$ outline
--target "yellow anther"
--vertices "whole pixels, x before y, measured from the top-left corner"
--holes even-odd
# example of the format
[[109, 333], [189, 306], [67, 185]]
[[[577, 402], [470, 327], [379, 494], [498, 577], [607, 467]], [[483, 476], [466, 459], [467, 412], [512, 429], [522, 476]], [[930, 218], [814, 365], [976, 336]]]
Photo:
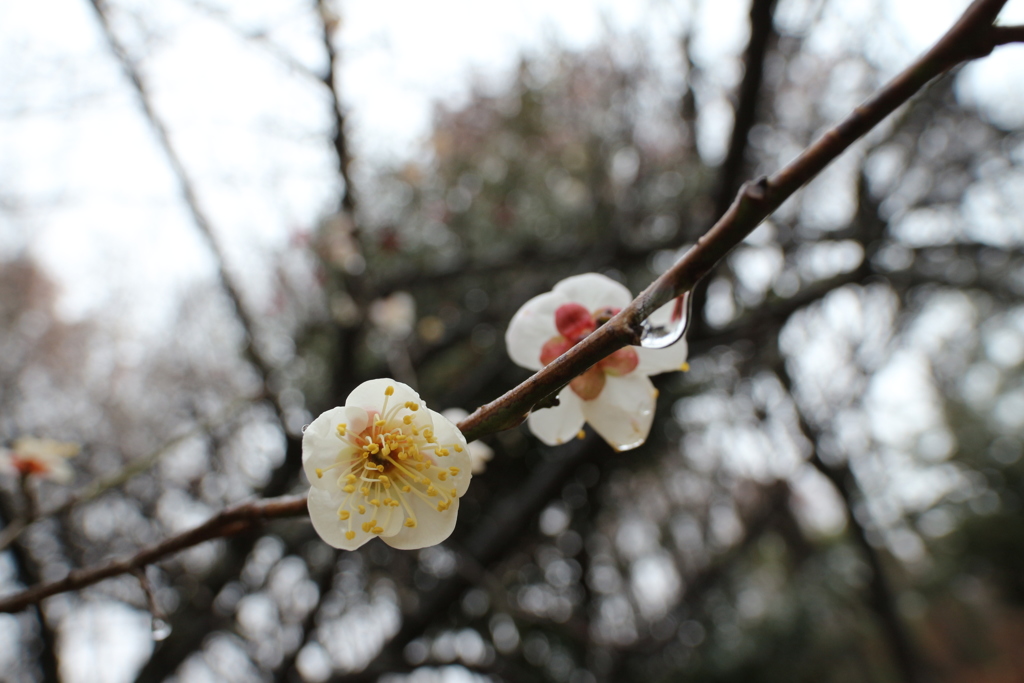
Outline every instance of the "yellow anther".
[[445, 481], [447, 477], [447, 473], [443, 471], [439, 473], [438, 472], [437, 479], [441, 481]]
[[391, 453], [391, 449], [389, 445], [385, 445], [381, 452], [381, 453], [383, 457], [387, 457]]
[[365, 522], [362, 524], [362, 528], [364, 532], [370, 532], [370, 530], [374, 527], [376, 523], [375, 521]]
[[434, 452], [439, 456], [444, 457], [449, 455], [450, 453], [447, 449], [443, 448], [439, 448]]
[[688, 362], [684, 362], [680, 365], [679, 369], [684, 372], [686, 372], [690, 370], [690, 366]]
[[348, 540], [351, 540], [355, 538], [356, 534], [354, 531], [347, 531], [345, 535]]
[[426, 467], [422, 462], [418, 462], [414, 464], [415, 469], [420, 472], [425, 471]]
[[318, 467], [315, 471], [317, 478], [322, 478], [323, 476], [323, 470], [319, 468]]
[[450, 494], [452, 498], [457, 498], [457, 490], [456, 488], [452, 488], [450, 491]]
[[379, 419], [375, 420], [374, 425], [378, 427], [384, 426], [386, 423], [386, 421], [382, 419]]
[[399, 502], [393, 499], [389, 499], [390, 502], [386, 503], [390, 506], [393, 507], [397, 507], [401, 504]]
[[586, 434], [585, 430], [581, 429], [577, 434], [577, 438], [581, 440], [585, 439], [586, 435]]
[[384, 392], [386, 396], [391, 396], [393, 395], [395, 390], [393, 386], [388, 386], [385, 390], [385, 392]]
[[429, 485], [426, 491], [427, 495], [432, 497], [437, 495], [437, 492], [435, 488], [431, 485]]
[[356, 475], [350, 473], [350, 474], [346, 475], [345, 480], [351, 483], [356, 481], [357, 479]]
[[390, 478], [385, 475], [379, 475], [378, 479], [385, 489], [390, 488], [391, 484]]
[[346, 436], [347, 430], [347, 425], [343, 423], [336, 426], [337, 434], [342, 437]]
[[358, 511], [361, 515], [366, 513], [366, 509], [364, 505], [360, 504], [357, 507]]
[[404, 526], [411, 528], [417, 527], [416, 526], [416, 522], [414, 519], [410, 518], [406, 518], [405, 523], [404, 521]]
[[366, 486], [364, 486], [360, 488], [360, 492], [365, 496], [369, 495], [369, 488]]
[[377, 526], [372, 529], [372, 533], [377, 534], [382, 534], [384, 530], [381, 526]]
[[403, 417], [403, 423], [407, 425], [411, 424], [413, 420], [413, 416], [411, 415], [407, 415]]
[[414, 412], [419, 410], [419, 405], [413, 402], [409, 402], [408, 408]]
[[440, 501], [437, 506], [437, 510], [442, 512], [446, 510], [450, 507], [450, 504], [444, 501]]
[[456, 452], [460, 453], [464, 450], [461, 445], [457, 444], [453, 444], [453, 447]]
[[338, 515], [339, 519], [342, 520], [348, 520], [350, 517], [350, 512], [347, 510], [339, 510]]
[[411, 487], [412, 486], [406, 485], [402, 487], [402, 491], [408, 493], [412, 491]]
[[449, 472], [453, 475], [451, 476], [456, 476], [460, 473], [460, 469], [457, 467], [449, 467]]
[[370, 500], [370, 504], [375, 506], [378, 507], [382, 504], [380, 500], [375, 498]]
[[355, 487], [353, 485], [349, 484], [349, 485], [344, 486], [342, 490], [347, 493], [352, 493], [355, 491]]

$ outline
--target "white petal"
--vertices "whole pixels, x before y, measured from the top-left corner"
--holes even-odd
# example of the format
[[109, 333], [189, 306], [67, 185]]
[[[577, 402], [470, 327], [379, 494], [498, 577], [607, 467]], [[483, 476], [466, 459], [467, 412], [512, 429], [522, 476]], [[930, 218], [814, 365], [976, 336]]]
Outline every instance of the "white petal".
[[323, 413], [310, 424], [303, 433], [302, 442], [302, 451], [303, 467], [308, 480], [315, 487], [328, 490], [337, 490], [336, 477], [326, 475], [322, 478], [316, 476], [316, 469], [325, 469], [337, 463], [343, 452], [348, 449], [336, 432], [337, 425], [347, 420], [347, 411], [346, 407], [337, 407]]
[[634, 372], [646, 375], [654, 375], [666, 372], [681, 371], [688, 356], [688, 347], [685, 339], [681, 339], [672, 345], [663, 349], [650, 349], [639, 347], [634, 347], [639, 357], [639, 363]]
[[422, 405], [422, 401], [417, 393], [409, 386], [389, 378], [381, 378], [367, 381], [358, 386], [350, 393], [345, 402], [346, 406], [357, 406], [365, 409], [380, 412], [385, 402], [385, 390], [389, 387], [394, 388], [394, 394], [387, 399], [389, 408], [397, 404], [401, 405], [410, 401]]
[[568, 301], [565, 297], [554, 292], [549, 292], [535, 297], [526, 302], [513, 317], [508, 326], [505, 337], [506, 348], [509, 355], [516, 364], [531, 370], [539, 370], [542, 366], [540, 355], [543, 345], [554, 337], [559, 336], [554, 317], [556, 309]]
[[588, 423], [616, 450], [630, 450], [643, 444], [649, 433], [653, 419], [657, 390], [646, 376], [634, 372], [622, 377], [608, 376], [604, 389], [595, 400], [582, 402], [582, 409]]
[[[355, 550], [376, 535], [363, 531], [361, 525], [363, 521], [369, 521], [370, 517], [360, 518], [359, 514], [353, 514], [351, 520], [341, 521], [338, 517], [338, 509], [345, 497], [340, 492], [335, 495], [318, 488], [312, 488], [309, 493], [308, 500], [308, 507], [311, 521], [316, 532], [325, 542], [336, 548], [351, 550]], [[355, 533], [354, 539], [346, 539], [346, 533], [349, 529]]]
[[624, 308], [634, 299], [628, 288], [606, 276], [595, 273], [586, 273], [565, 279], [555, 285], [553, 292], [563, 295], [568, 301], [579, 303], [592, 312], [605, 307]]
[[528, 418], [528, 425], [531, 432], [547, 445], [559, 445], [567, 442], [576, 437], [585, 422], [582, 404], [585, 403], [567, 386], [558, 395], [559, 405], [552, 408], [541, 409], [531, 413]]
[[417, 526], [412, 528], [402, 526], [398, 534], [382, 539], [389, 545], [397, 549], [408, 550], [418, 549], [439, 544], [450, 536], [456, 524], [459, 505], [457, 498], [446, 511], [439, 511], [430, 504], [414, 495], [406, 494], [406, 498], [416, 518]]
[[[434, 435], [438, 444], [445, 447], [449, 452], [448, 456], [434, 458], [437, 465], [444, 468], [455, 467], [459, 469], [459, 474], [448, 477], [447, 481], [456, 488], [458, 496], [464, 495], [469, 485], [472, 474], [472, 465], [466, 440], [456, 426], [442, 415], [430, 410], [434, 426]], [[455, 450], [452, 446], [456, 444], [461, 448], [461, 452]]]

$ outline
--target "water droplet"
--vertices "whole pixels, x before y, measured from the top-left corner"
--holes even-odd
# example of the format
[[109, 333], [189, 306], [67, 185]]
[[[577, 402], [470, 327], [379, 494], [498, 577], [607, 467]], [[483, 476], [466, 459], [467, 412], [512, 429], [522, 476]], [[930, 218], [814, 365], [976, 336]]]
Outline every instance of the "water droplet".
[[307, 430], [310, 425], [311, 424], [305, 424], [301, 427], [301, 431], [303, 434]]
[[152, 622], [152, 637], [154, 641], [161, 641], [166, 639], [172, 633], [172, 628], [169, 623], [157, 617], [153, 617]]
[[691, 316], [691, 292], [688, 291], [654, 312], [648, 319], [643, 322], [640, 343], [643, 348], [660, 349], [670, 346], [680, 340], [686, 332]]

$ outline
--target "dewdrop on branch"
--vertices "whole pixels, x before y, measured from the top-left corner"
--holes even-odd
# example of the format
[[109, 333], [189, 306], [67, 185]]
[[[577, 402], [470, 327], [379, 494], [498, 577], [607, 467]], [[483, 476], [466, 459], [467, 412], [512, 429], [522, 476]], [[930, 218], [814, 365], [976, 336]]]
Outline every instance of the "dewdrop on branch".
[[[688, 312], [688, 299], [680, 298], [659, 309], [651, 316], [652, 348], [629, 346], [618, 350], [571, 381], [558, 395], [559, 405], [531, 413], [527, 422], [532, 433], [549, 446], [566, 443], [578, 435], [586, 422], [616, 450], [629, 450], [642, 445], [648, 436], [653, 420], [657, 391], [649, 379], [650, 375], [686, 369], [687, 345], [683, 338]], [[588, 273], [561, 280], [551, 291], [528, 300], [511, 320], [506, 335], [506, 346], [513, 362], [532, 370], [538, 370], [555, 360], [632, 302], [633, 297], [626, 287], [603, 275]]]
[[471, 478], [471, 463], [465, 438], [453, 423], [426, 407], [414, 389], [391, 379], [374, 379], [360, 385], [347, 397], [345, 405], [323, 413], [303, 432], [303, 466], [312, 487], [307, 502], [313, 527], [324, 541], [337, 548], [354, 550], [376, 536], [397, 549], [418, 549], [443, 542], [455, 527], [460, 497], [465, 494]]

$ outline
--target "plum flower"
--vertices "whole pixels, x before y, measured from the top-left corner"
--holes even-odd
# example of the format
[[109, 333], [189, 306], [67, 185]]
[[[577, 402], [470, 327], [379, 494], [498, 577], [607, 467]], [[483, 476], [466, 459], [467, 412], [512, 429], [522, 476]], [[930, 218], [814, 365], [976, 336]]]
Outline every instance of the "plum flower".
[[314, 420], [303, 433], [303, 468], [312, 485], [307, 502], [313, 527], [324, 541], [337, 548], [354, 550], [377, 535], [394, 548], [417, 549], [443, 542], [454, 530], [460, 499], [467, 489], [472, 475], [466, 440], [454, 424], [426, 407], [414, 389], [390, 379], [376, 379], [363, 383], [351, 392], [344, 406], [331, 409]]
[[[529, 428], [540, 440], [549, 445], [561, 444], [575, 437], [586, 422], [616, 450], [628, 450], [640, 446], [646, 439], [652, 424], [657, 392], [648, 376], [670, 371], [684, 370], [687, 351], [686, 340], [663, 349], [649, 349], [631, 346], [618, 350], [573, 380], [558, 395], [559, 405], [531, 413], [528, 419]], [[532, 370], [539, 370], [564, 353], [629, 304], [634, 299], [627, 288], [603, 275], [589, 273], [568, 278], [556, 284], [552, 291], [535, 297], [524, 304], [511, 320], [506, 335], [506, 345], [513, 362]], [[653, 314], [652, 318], [672, 315], [672, 302]]]
[[74, 472], [67, 460], [80, 452], [80, 445], [73, 443], [62, 442], [46, 438], [22, 437], [14, 442], [11, 449], [0, 449], [0, 461], [22, 476], [32, 476], [62, 484], [67, 484], [72, 480]]

